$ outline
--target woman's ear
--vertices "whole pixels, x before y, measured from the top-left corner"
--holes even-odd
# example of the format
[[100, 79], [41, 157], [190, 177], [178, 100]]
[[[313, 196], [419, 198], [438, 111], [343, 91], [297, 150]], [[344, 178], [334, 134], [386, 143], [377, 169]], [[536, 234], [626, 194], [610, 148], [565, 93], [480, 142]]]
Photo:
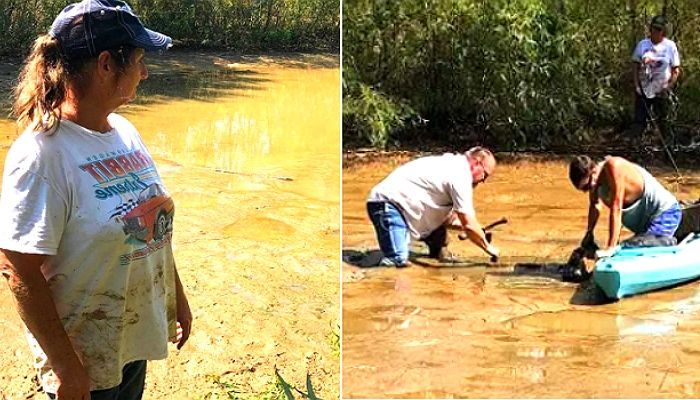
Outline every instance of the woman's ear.
[[107, 78], [114, 73], [115, 69], [114, 65], [114, 61], [109, 51], [103, 51], [97, 56], [96, 67], [97, 73], [99, 77], [103, 79]]

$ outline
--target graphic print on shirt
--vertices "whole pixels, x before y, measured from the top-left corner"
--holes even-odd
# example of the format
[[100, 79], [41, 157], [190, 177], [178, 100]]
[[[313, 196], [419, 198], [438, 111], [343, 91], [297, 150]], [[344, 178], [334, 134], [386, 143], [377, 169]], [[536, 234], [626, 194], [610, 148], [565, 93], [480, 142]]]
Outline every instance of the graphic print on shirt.
[[148, 155], [140, 150], [119, 150], [88, 157], [87, 163], [80, 165], [80, 169], [96, 179], [94, 194], [95, 200], [114, 205], [108, 218], [122, 225], [123, 232], [127, 236], [125, 240], [135, 244], [142, 243], [142, 248], [130, 254], [122, 256], [122, 263], [145, 256], [161, 248], [171, 240], [174, 211], [174, 203], [159, 181], [154, 164]]
[[641, 57], [643, 67], [641, 73], [641, 83], [645, 96], [649, 98], [653, 98], [664, 89], [670, 76], [669, 69], [670, 61], [666, 55], [662, 52], [658, 52], [656, 48], [652, 46], [645, 51]]

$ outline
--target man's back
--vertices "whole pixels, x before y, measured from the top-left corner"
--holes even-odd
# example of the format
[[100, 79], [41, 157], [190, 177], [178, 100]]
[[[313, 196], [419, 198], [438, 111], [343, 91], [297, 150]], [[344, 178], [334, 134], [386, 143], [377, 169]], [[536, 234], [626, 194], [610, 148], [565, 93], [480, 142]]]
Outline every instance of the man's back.
[[611, 188], [621, 185], [623, 186], [623, 203], [622, 216], [623, 224], [629, 229], [636, 233], [645, 231], [650, 220], [677, 204], [675, 197], [665, 188], [644, 168], [621, 157], [610, 157], [603, 163], [598, 183], [597, 193], [602, 201], [610, 208], [615, 196]]
[[430, 233], [442, 223], [453, 209], [464, 212], [470, 215], [474, 214], [472, 198], [472, 177], [470, 168], [467, 158], [461, 154], [445, 154], [437, 156], [428, 156], [413, 160], [399, 167], [373, 188], [367, 201], [389, 201], [399, 206], [410, 227], [414, 237], [419, 238]]

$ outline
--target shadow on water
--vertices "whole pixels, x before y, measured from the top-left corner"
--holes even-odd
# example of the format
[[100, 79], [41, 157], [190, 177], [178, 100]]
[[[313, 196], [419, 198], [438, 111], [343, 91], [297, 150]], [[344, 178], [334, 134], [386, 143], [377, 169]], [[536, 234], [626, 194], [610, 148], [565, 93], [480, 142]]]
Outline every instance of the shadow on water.
[[[481, 268], [493, 266], [493, 264], [479, 260], [476, 261], [469, 259], [458, 257], [451, 257], [446, 260], [439, 260], [430, 258], [424, 253], [409, 251], [409, 261], [411, 264], [427, 268], [443, 269], [450, 268]], [[365, 251], [350, 249], [342, 249], [342, 259], [345, 263], [362, 268], [369, 268], [384, 267], [378, 265], [384, 254], [378, 249], [374, 249]]]
[[606, 296], [602, 289], [601, 289], [594, 283], [592, 279], [580, 283], [570, 300], [570, 304], [579, 305], [603, 305], [617, 302], [617, 299], [612, 299]]
[[[333, 55], [323, 54], [287, 54], [251, 55], [247, 56], [224, 52], [171, 51], [158, 55], [149, 55], [146, 60], [150, 77], [140, 84], [137, 97], [132, 104], [136, 107], [176, 100], [189, 99], [214, 102], [218, 98], [225, 95], [245, 96], [247, 91], [260, 89], [270, 81], [264, 73], [254, 70], [255, 65], [273, 65], [282, 68], [310, 69], [337, 68], [340, 60]], [[0, 62], [0, 118], [10, 118], [12, 103], [12, 91], [23, 63], [23, 59], [17, 58]], [[136, 110], [126, 108], [120, 111], [127, 114]]]
[[482, 259], [476, 260], [453, 256], [446, 259], [440, 260], [428, 257], [424, 254], [415, 253], [411, 253], [412, 257], [410, 259], [412, 263], [427, 268], [443, 269], [472, 268], [488, 268], [495, 265]]
[[347, 263], [354, 266], [362, 268], [369, 268], [380, 267], [378, 264], [381, 259], [383, 255], [380, 250], [370, 250], [364, 251], [348, 249], [342, 249], [342, 258], [343, 262]]
[[[214, 102], [218, 97], [234, 94], [242, 96], [244, 91], [259, 89], [270, 80], [265, 78], [265, 74], [250, 69], [250, 65], [234, 65], [224, 58], [205, 53], [184, 54], [180, 52], [146, 57], [149, 74], [148, 78], [140, 83], [136, 99], [131, 103], [132, 107], [121, 109], [119, 112], [127, 114], [135, 111], [138, 107], [175, 100], [191, 99]], [[0, 118], [10, 117], [13, 98], [12, 92], [17, 80], [22, 64], [22, 60], [15, 60], [11, 63], [3, 63], [0, 67]]]
[[544, 263], [525, 262], [521, 263], [516, 263], [513, 268], [512, 275], [544, 276], [558, 279], [562, 279], [562, 271], [566, 264], [564, 263]]
[[237, 60], [240, 62], [253, 63], [267, 63], [277, 65], [287, 69], [291, 68], [302, 69], [317, 69], [321, 68], [326, 69], [339, 67], [339, 58], [334, 56], [330, 56], [326, 53], [272, 53], [268, 56], [238, 56], [225, 53], [218, 56], [223, 58]]
[[[526, 262], [515, 264], [512, 271], [499, 271], [489, 272], [489, 275], [506, 277], [511, 276], [523, 276], [544, 277], [565, 282], [562, 278], [562, 270], [566, 267], [566, 263], [536, 263]], [[591, 278], [578, 284], [570, 300], [570, 304], [577, 305], [604, 305], [614, 303], [619, 301], [619, 299], [609, 298], [602, 289], [597, 286]], [[694, 280], [680, 283], [639, 294], [641, 295], [654, 292], [665, 291], [688, 284], [693, 282], [700, 281], [700, 278]]]
[[249, 70], [237, 70], [219, 66], [213, 66], [214, 69], [199, 70], [194, 66], [189, 66], [176, 63], [171, 65], [160, 65], [156, 68], [149, 66], [149, 78], [141, 83], [139, 87], [139, 94], [132, 104], [139, 106], [165, 102], [174, 99], [190, 99], [213, 102], [220, 96], [234, 93], [238, 96], [243, 96], [235, 91], [258, 90], [262, 84], [270, 81], [261, 73]]
[[[490, 275], [506, 277], [513, 276], [526, 276], [548, 278], [557, 281], [565, 282], [562, 277], [562, 270], [567, 267], [566, 263], [546, 263], [523, 262], [514, 264], [512, 271], [499, 271], [489, 272]], [[600, 288], [596, 286], [592, 279], [580, 283], [577, 287], [570, 300], [570, 304], [579, 305], [602, 305], [616, 302], [618, 300], [608, 298]]]
[[243, 56], [230, 53], [186, 52], [170, 52], [165, 54], [148, 58], [149, 78], [141, 84], [138, 96], [134, 104], [141, 105], [172, 99], [194, 99], [202, 101], [214, 101], [218, 97], [233, 93], [238, 96], [244, 96], [244, 91], [257, 90], [270, 81], [262, 72], [256, 71], [253, 67], [261, 65], [271, 65], [283, 68], [314, 69], [339, 67], [338, 59], [331, 56], [308, 54], [279, 54], [255, 56]]
[[[608, 298], [600, 288], [594, 283], [592, 279], [589, 279], [580, 283], [577, 287], [570, 300], [570, 304], [579, 305], [602, 305], [616, 302], [617, 300]], [[519, 263], [514, 266], [513, 274], [518, 275], [544, 276], [563, 281], [562, 274], [563, 269], [567, 267], [566, 263]]]
[[0, 60], [0, 119], [10, 118], [13, 96], [12, 92], [18, 76], [22, 61], [20, 58], [11, 58], [9, 59]]

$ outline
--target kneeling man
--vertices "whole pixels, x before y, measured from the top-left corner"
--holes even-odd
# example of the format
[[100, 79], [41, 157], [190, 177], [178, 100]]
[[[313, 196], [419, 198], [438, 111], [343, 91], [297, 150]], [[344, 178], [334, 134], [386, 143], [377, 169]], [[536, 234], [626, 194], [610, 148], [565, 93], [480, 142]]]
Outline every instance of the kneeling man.
[[431, 257], [439, 258], [446, 244], [447, 235], [444, 226], [451, 224], [454, 214], [471, 241], [493, 257], [498, 257], [498, 249], [487, 241], [483, 230], [477, 219], [473, 204], [473, 188], [482, 183], [494, 172], [496, 164], [493, 154], [487, 149], [480, 147], [475, 147], [462, 154], [448, 154], [418, 158], [399, 167], [373, 188], [367, 200], [367, 211], [375, 229], [380, 248], [383, 254], [380, 265], [406, 266], [409, 254], [409, 245], [411, 238], [424, 241], [429, 245]]

